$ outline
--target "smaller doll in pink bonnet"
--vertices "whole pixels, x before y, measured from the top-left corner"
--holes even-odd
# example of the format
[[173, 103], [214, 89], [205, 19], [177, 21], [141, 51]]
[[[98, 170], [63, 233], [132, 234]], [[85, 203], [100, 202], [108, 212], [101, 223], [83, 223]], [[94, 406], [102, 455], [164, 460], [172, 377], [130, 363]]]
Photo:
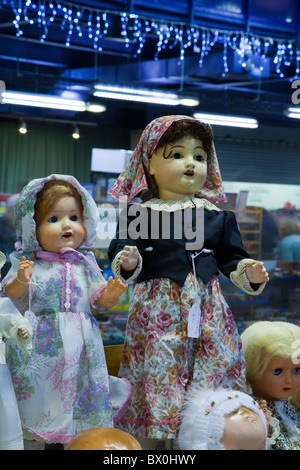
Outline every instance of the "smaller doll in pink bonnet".
[[80, 183], [71, 175], [51, 175], [30, 181], [22, 190], [15, 207], [16, 232], [18, 237], [17, 250], [10, 255], [12, 266], [3, 281], [3, 296], [9, 297], [15, 306], [33, 326], [33, 349], [28, 358], [11, 343], [7, 342], [7, 360], [15, 389], [27, 450], [34, 440], [43, 448], [44, 443], [67, 444], [77, 433], [96, 427], [112, 427], [122, 415], [131, 394], [131, 388], [128, 380], [108, 376], [101, 333], [92, 312], [117, 305], [120, 295], [128, 288], [118, 277], [105, 280], [92, 251], [88, 249], [96, 240], [97, 226], [100, 221], [95, 201]]

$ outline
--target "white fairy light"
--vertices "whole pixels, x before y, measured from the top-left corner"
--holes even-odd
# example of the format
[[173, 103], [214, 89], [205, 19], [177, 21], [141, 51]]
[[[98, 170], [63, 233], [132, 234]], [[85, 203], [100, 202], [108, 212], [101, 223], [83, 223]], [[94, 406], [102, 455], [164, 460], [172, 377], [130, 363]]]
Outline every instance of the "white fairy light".
[[14, 17], [13, 24], [17, 37], [24, 36], [22, 25], [37, 25], [40, 29], [40, 42], [47, 41], [49, 29], [54, 25], [65, 32], [65, 46], [70, 47], [77, 36], [81, 38], [85, 36], [90, 40], [90, 48], [101, 51], [103, 47], [101, 39], [109, 33], [111, 24], [115, 24], [116, 20], [120, 20], [120, 37], [124, 42], [124, 46], [135, 57], [141, 56], [146, 40], [156, 34], [157, 40], [154, 59], [159, 60], [160, 55], [165, 49], [178, 50], [179, 61], [183, 62], [188, 50], [199, 55], [199, 66], [202, 67], [205, 59], [215, 45], [220, 42], [223, 46], [223, 75], [229, 72], [228, 57], [229, 50], [237, 52], [241, 66], [245, 68], [252, 56], [259, 56], [264, 60], [272, 47], [273, 60], [276, 72], [281, 76], [285, 76], [285, 68], [295, 66], [295, 75], [299, 76], [300, 64], [299, 46], [296, 40], [277, 38], [271, 38], [248, 32], [224, 31], [218, 28], [203, 27], [199, 25], [176, 22], [171, 23], [161, 19], [152, 20], [139, 14], [133, 13], [110, 11], [102, 11], [98, 8], [83, 6], [64, 0], [36, 0], [16, 1], [0, 0], [0, 6], [13, 9]]

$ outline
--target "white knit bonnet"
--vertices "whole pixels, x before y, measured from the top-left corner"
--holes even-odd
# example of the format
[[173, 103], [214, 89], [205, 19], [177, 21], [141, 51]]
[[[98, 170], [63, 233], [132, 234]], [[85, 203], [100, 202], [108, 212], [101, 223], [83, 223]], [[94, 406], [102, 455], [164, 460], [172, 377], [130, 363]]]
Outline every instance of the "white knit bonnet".
[[240, 391], [220, 389], [216, 390], [201, 388], [194, 384], [186, 394], [185, 401], [181, 414], [181, 421], [178, 440], [179, 449], [184, 450], [225, 450], [224, 446], [221, 442], [224, 432], [226, 423], [225, 419], [227, 415], [236, 411], [242, 406], [255, 412], [263, 422], [267, 433], [267, 425], [265, 416], [258, 404], [252, 397]]

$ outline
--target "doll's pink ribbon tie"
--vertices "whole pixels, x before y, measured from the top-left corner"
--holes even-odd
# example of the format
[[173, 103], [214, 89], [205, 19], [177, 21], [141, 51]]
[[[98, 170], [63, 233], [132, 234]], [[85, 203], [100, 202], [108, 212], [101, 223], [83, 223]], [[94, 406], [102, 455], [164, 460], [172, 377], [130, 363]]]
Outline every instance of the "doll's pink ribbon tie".
[[82, 253], [74, 249], [69, 247], [64, 247], [66, 248], [61, 248], [58, 253], [54, 253], [41, 250], [36, 252], [36, 257], [43, 260], [51, 262], [52, 261], [60, 261], [64, 260], [68, 261], [72, 260], [74, 261], [79, 260], [81, 259], [85, 261], [94, 269], [96, 268], [99, 269], [97, 264], [96, 266], [91, 259], [90, 259]]

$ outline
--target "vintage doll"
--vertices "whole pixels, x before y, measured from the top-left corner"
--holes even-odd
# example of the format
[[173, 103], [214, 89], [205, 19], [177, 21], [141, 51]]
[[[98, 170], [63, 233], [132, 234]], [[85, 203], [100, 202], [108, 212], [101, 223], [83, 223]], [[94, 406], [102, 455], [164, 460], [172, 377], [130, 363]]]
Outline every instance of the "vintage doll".
[[[0, 450], [24, 450], [22, 429], [17, 402], [9, 370], [6, 364], [5, 344], [2, 338], [9, 339], [15, 342], [18, 347], [27, 355], [31, 352], [32, 346], [30, 335], [32, 332], [31, 324], [20, 314], [9, 298], [0, 299]], [[5, 262], [5, 256], [2, 261], [2, 254], [0, 251], [0, 271], [2, 266]]]
[[269, 433], [269, 447], [275, 450], [300, 450], [300, 327], [292, 323], [277, 321], [260, 321], [252, 324], [241, 335], [246, 365], [246, 377], [249, 391], [257, 399], [266, 399], [270, 426]]
[[247, 394], [239, 391], [220, 389], [214, 390], [203, 388], [194, 385], [186, 392], [185, 401], [181, 413], [181, 422], [179, 429], [178, 445], [180, 450], [266, 450], [267, 446], [267, 431], [268, 425], [265, 414], [257, 402]]
[[12, 266], [3, 282], [4, 294], [11, 298], [17, 308], [32, 324], [34, 331], [33, 340], [34, 344], [32, 354], [27, 358], [12, 345], [7, 348], [7, 357], [18, 401], [24, 436], [28, 439], [51, 443], [67, 443], [78, 433], [94, 427], [112, 427], [123, 412], [130, 395], [130, 386], [127, 381], [108, 376], [101, 336], [98, 325], [93, 316], [91, 308], [110, 307], [118, 303], [119, 297], [126, 289], [120, 278], [105, 280], [91, 251], [79, 251], [81, 246], [90, 246], [95, 242], [97, 225], [99, 221], [96, 204], [92, 198], [73, 176], [51, 175], [44, 178], [33, 180], [22, 191], [15, 207], [15, 220], [19, 244], [18, 251], [11, 255]]
[[[128, 379], [134, 389], [132, 399], [119, 425], [136, 437], [162, 440], [175, 439], [179, 420], [179, 415], [187, 386], [192, 381], [211, 388], [221, 387], [245, 390], [244, 360], [239, 337], [233, 316], [221, 293], [218, 280], [219, 269], [247, 293], [255, 295], [262, 291], [268, 276], [262, 263], [252, 260], [244, 249], [233, 212], [221, 211], [213, 202], [226, 200], [224, 193], [216, 155], [214, 151], [212, 129], [207, 125], [187, 116], [166, 116], [152, 121], [145, 129], [127, 167], [109, 192], [123, 203], [139, 195], [148, 199], [140, 206], [145, 218], [141, 224], [142, 236], [134, 233], [135, 216], [130, 213], [133, 206], [123, 210], [120, 215], [116, 236], [111, 242], [108, 253], [112, 264], [113, 272], [127, 282], [136, 279], [136, 285], [131, 299], [124, 350], [119, 375]], [[187, 240], [193, 240], [190, 235], [182, 232], [189, 228], [197, 234], [204, 230], [204, 245], [196, 249], [187, 248]], [[157, 222], [150, 223], [158, 218], [164, 223], [169, 220], [170, 236], [166, 226], [157, 230]], [[200, 213], [205, 219], [200, 225], [196, 223]], [[180, 223], [181, 233], [178, 237], [179, 220], [185, 220]]]

